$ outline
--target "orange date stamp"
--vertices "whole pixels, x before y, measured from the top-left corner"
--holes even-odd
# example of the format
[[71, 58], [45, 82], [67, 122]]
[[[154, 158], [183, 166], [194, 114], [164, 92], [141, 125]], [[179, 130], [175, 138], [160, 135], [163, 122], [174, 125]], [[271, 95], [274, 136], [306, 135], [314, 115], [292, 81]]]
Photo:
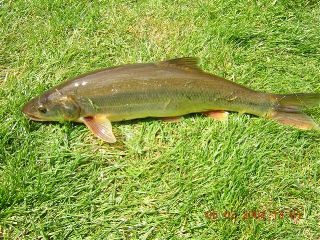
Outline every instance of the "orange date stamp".
[[262, 210], [264, 211], [255, 210], [247, 211], [240, 213], [231, 211], [217, 212], [219, 211], [210, 210], [212, 211], [207, 211], [203, 214], [207, 219], [214, 220], [228, 219], [229, 220], [248, 220], [253, 219], [263, 221], [272, 220], [270, 221], [278, 220], [282, 220], [286, 218], [288, 218], [292, 220], [296, 225], [302, 217], [302, 215], [300, 211], [296, 210], [285, 211], [281, 210], [277, 211], [270, 211]]

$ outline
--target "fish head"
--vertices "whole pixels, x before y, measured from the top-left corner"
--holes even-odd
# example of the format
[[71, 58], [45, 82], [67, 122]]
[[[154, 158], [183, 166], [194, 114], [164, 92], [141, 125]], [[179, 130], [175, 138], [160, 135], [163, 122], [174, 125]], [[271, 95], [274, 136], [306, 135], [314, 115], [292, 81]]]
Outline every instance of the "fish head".
[[27, 115], [31, 120], [40, 121], [72, 121], [77, 120], [80, 116], [80, 109], [76, 102], [72, 96], [64, 96], [58, 93], [54, 92], [55, 93], [46, 93], [40, 96], [34, 98], [25, 104], [22, 109], [23, 113]]

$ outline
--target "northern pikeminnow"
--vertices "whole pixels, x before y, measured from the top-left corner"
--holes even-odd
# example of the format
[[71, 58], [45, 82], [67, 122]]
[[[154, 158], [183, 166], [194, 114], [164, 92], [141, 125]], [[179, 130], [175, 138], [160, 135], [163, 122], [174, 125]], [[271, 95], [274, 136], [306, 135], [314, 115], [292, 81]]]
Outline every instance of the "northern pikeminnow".
[[112, 131], [111, 122], [150, 117], [157, 117], [172, 120], [176, 117], [191, 113], [200, 112], [217, 119], [224, 119], [229, 111], [247, 113], [274, 120], [286, 125], [290, 125], [300, 129], [319, 129], [318, 125], [308, 116], [301, 111], [303, 108], [319, 106], [320, 102], [320, 93], [273, 94], [256, 91], [214, 75], [201, 71], [197, 65], [197, 58], [180, 58], [156, 63], [138, 64], [131, 64], [108, 68], [82, 75], [56, 86], [30, 101], [23, 107], [23, 111], [30, 119], [38, 121], [62, 121], [60, 120], [83, 122], [95, 135], [111, 144], [117, 140]]

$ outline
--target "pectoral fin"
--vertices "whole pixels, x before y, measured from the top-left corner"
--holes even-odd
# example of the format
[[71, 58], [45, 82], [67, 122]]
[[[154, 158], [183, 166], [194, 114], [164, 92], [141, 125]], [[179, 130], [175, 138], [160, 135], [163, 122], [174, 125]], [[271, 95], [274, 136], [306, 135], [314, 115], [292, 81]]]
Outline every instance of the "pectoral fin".
[[96, 116], [89, 117], [85, 117], [84, 116], [83, 121], [85, 124], [94, 134], [95, 135], [101, 139], [109, 143], [113, 143], [116, 142], [116, 139], [112, 131], [112, 126], [110, 121], [103, 115], [98, 115]]

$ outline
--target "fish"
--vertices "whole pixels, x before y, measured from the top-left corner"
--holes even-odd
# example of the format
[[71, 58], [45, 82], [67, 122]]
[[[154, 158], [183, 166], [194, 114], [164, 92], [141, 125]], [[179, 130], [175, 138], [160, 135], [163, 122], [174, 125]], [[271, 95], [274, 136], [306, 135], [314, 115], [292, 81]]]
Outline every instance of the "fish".
[[83, 123], [88, 127], [95, 136], [109, 143], [117, 142], [110, 123], [121, 121], [151, 117], [162, 119], [166, 121], [178, 121], [181, 116], [192, 113], [202, 113], [214, 119], [221, 120], [227, 120], [229, 111], [249, 114], [268, 119], [303, 130], [320, 130], [319, 125], [309, 116], [302, 111], [307, 108], [320, 106], [320, 93], [298, 93], [284, 94], [268, 93], [251, 89], [247, 87], [204, 71], [199, 68], [198, 59], [193, 57], [183, 57], [152, 63], [143, 63], [127, 64], [98, 70], [84, 74], [64, 82], [46, 91], [42, 94], [32, 99], [23, 106], [22, 111], [29, 119], [37, 121], [71, 121]]

